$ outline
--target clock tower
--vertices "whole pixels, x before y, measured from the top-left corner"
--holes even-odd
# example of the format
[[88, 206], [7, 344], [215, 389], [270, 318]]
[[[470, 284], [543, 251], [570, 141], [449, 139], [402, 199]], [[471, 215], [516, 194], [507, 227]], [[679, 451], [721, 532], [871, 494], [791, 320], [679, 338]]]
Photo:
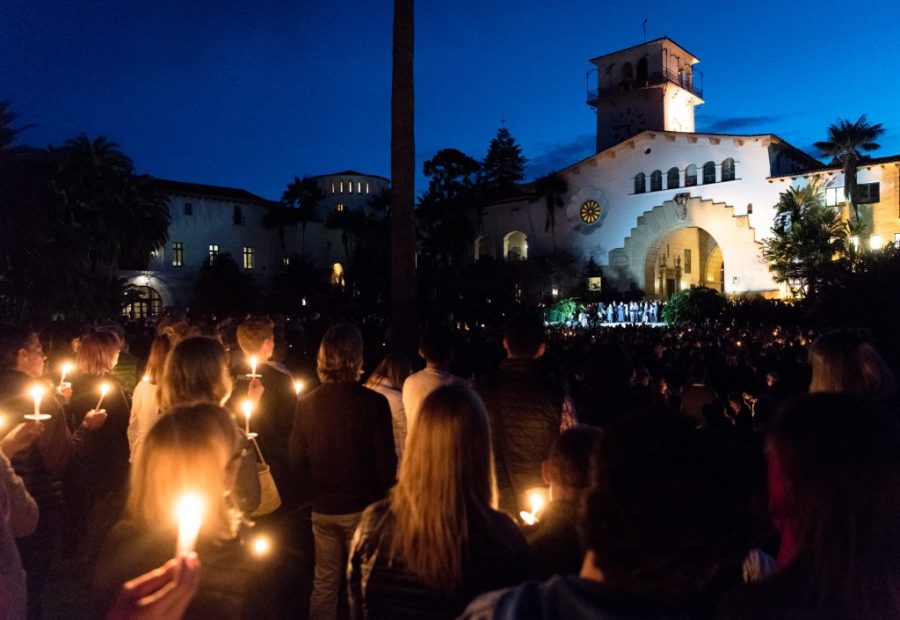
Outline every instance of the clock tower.
[[596, 66], [597, 88], [588, 92], [588, 103], [597, 111], [597, 128], [596, 147], [599, 152], [645, 130], [694, 132], [694, 106], [702, 104], [702, 73], [699, 87], [694, 79], [693, 65], [699, 60], [666, 36], [646, 43], [592, 59], [592, 63]]

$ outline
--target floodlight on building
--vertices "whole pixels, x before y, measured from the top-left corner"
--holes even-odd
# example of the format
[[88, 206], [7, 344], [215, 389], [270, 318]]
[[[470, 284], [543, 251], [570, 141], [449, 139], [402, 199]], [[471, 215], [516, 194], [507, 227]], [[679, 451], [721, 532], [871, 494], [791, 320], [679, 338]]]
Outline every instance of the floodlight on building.
[[880, 250], [883, 246], [883, 240], [881, 235], [871, 235], [869, 245], [871, 250]]

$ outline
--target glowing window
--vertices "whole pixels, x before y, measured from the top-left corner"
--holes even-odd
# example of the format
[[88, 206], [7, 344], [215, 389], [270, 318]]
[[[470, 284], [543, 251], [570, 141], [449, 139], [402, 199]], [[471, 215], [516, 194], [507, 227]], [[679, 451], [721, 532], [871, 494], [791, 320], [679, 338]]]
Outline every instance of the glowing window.
[[183, 242], [173, 242], [172, 247], [172, 267], [182, 267], [184, 259], [184, 247]]
[[697, 186], [697, 167], [692, 164], [686, 168], [685, 175], [685, 187]]
[[340, 193], [344, 193], [344, 185], [343, 181], [341, 181], [339, 186], [340, 188]]
[[254, 251], [252, 247], [244, 246], [242, 251], [243, 259], [243, 265], [244, 269], [253, 269], [254, 263]]
[[331, 185], [331, 193], [334, 194], [335, 192], [335, 183], [332, 182]]
[[208, 246], [209, 260], [211, 262], [213, 262], [219, 254], [219, 244], [211, 244]]
[[722, 163], [722, 182], [734, 180], [736, 178], [735, 171], [735, 160], [732, 158], [726, 158]]
[[359, 182], [357, 184], [357, 191], [358, 193], [362, 193], [362, 184], [363, 183]]
[[341, 203], [337, 203], [336, 207], [336, 211], [338, 212], [342, 212], [345, 210], [345, 206], [343, 202], [339, 202]]

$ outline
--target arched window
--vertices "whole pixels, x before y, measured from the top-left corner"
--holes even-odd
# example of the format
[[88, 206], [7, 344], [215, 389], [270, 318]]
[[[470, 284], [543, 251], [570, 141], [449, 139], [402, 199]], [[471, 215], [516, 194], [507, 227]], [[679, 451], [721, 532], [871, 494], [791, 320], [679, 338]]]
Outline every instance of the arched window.
[[703, 183], [707, 184], [716, 183], [716, 164], [711, 161], [704, 163], [703, 170]]
[[686, 169], [685, 174], [685, 187], [697, 186], [697, 167], [691, 163]]
[[161, 296], [155, 289], [149, 286], [131, 286], [124, 291], [123, 298], [123, 303], [121, 312], [122, 316], [137, 319], [142, 319], [161, 315], [163, 309]]
[[678, 188], [680, 183], [680, 171], [677, 167], [673, 167], [668, 170], [667, 177], [667, 189]]
[[646, 177], [644, 173], [640, 172], [635, 176], [634, 181], [634, 193], [637, 194], [644, 193], [646, 190]]
[[730, 181], [735, 179], [735, 162], [733, 158], [726, 158], [722, 163], [722, 181]]
[[647, 82], [648, 76], [648, 64], [646, 56], [641, 58], [637, 64], [636, 79], [641, 85]]
[[491, 241], [489, 237], [485, 236], [479, 236], [475, 242], [475, 260], [477, 261], [486, 258], [492, 258]]
[[662, 174], [660, 170], [656, 170], [651, 173], [651, 191], [660, 191], [662, 188]]

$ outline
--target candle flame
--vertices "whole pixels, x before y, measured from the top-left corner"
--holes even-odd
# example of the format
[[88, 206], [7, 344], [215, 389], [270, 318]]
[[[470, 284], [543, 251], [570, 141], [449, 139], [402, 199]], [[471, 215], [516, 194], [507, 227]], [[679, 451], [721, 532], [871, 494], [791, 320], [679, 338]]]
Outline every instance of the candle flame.
[[298, 397], [303, 388], [303, 382], [300, 380], [295, 380], [293, 383], [294, 388], [296, 395], [297, 393]]
[[534, 525], [537, 521], [537, 519], [532, 513], [524, 511], [520, 511], [520, 517], [525, 524], [530, 525]]
[[253, 410], [254, 406], [252, 401], [246, 398], [241, 404], [241, 408], [245, 417], [248, 419], [251, 417]]
[[109, 393], [110, 389], [111, 389], [109, 384], [108, 383], [104, 383], [100, 385], [99, 390], [100, 394], [104, 397]]
[[39, 401], [43, 396], [45, 392], [45, 388], [40, 385], [35, 385], [30, 388], [30, 394], [35, 401]]
[[175, 517], [178, 524], [178, 535], [176, 552], [178, 556], [188, 555], [194, 549], [205, 511], [205, 503], [200, 493], [188, 492], [179, 497], [176, 501], [174, 509]]
[[141, 381], [148, 382], [152, 379], [151, 378], [149, 374], [144, 374]]
[[251, 546], [254, 555], [261, 557], [267, 555], [271, 549], [271, 541], [266, 535], [259, 535], [252, 541]]
[[527, 494], [528, 502], [531, 508], [531, 514], [536, 515], [543, 510], [546, 504], [546, 500], [545, 491], [542, 489], [531, 489]]

